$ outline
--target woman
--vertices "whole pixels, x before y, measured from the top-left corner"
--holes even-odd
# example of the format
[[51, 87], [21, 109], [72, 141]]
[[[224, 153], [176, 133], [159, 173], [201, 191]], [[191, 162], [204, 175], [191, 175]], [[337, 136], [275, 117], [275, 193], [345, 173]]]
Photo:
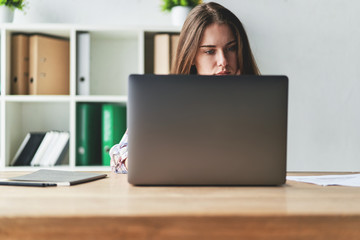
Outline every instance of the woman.
[[[239, 19], [230, 11], [219, 4], [211, 2], [196, 6], [189, 14], [182, 28], [178, 45], [175, 63], [172, 69], [172, 74], [188, 74], [211, 75], [238, 75], [242, 74], [259, 75], [259, 71], [251, 51], [248, 39], [245, 31]], [[118, 145], [117, 143], [110, 151], [112, 170], [118, 173], [127, 173], [127, 131]]]
[[[223, 59], [218, 59], [208, 56], [220, 57], [224, 56], [226, 61], [224, 68], [236, 67], [236, 72], [234, 68], [229, 74], [246, 74], [259, 75], [259, 71], [250, 48], [246, 32], [238, 18], [230, 11], [219, 4], [211, 2], [196, 6], [189, 14], [185, 22], [181, 31], [177, 53], [176, 60], [172, 70], [172, 74], [189, 74], [212, 75], [215, 62]], [[216, 64], [223, 64], [221, 61]]]

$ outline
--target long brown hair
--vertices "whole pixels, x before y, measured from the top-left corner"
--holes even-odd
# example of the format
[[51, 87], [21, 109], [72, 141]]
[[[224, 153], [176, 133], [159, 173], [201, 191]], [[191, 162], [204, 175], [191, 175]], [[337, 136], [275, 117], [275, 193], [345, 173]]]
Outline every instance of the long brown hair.
[[197, 74], [196, 68], [193, 64], [203, 33], [207, 26], [213, 23], [226, 24], [230, 27], [237, 41], [238, 57], [238, 63], [241, 74], [259, 75], [260, 73], [252, 53], [246, 32], [240, 20], [230, 11], [218, 3], [211, 2], [207, 3], [204, 3], [197, 6], [190, 12], [183, 26], [181, 31], [174, 64], [172, 68], [171, 74]]

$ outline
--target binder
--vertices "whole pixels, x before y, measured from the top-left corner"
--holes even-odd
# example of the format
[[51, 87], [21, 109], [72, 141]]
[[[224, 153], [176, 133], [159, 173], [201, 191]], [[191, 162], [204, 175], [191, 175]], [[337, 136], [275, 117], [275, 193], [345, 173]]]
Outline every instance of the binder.
[[45, 154], [46, 152], [50, 147], [52, 143], [52, 141], [55, 135], [55, 132], [51, 131], [50, 131], [45, 134], [45, 135], [34, 156], [33, 156], [32, 160], [30, 164], [32, 166], [40, 166], [40, 164], [42, 160], [43, 156], [45, 159]]
[[126, 105], [110, 104], [104, 104], [102, 107], [102, 164], [105, 166], [110, 166], [110, 157], [109, 152], [111, 147], [119, 142], [124, 134], [126, 130]]
[[11, 94], [18, 95], [25, 95], [29, 93], [28, 85], [29, 71], [29, 37], [27, 34], [19, 33], [11, 35]]
[[[177, 49], [179, 41], [180, 35], [178, 34], [174, 34], [172, 35], [171, 36], [171, 51], [170, 66], [170, 70], [173, 65], [175, 61]], [[170, 71], [168, 72], [170, 73]]]
[[76, 82], [77, 86], [77, 95], [89, 95], [90, 93], [90, 34], [87, 32], [79, 32], [77, 35], [77, 54], [76, 58], [77, 62]]
[[163, 33], [165, 34], [156, 34], [154, 37], [154, 74], [169, 74], [173, 63], [173, 59], [175, 58], [177, 46], [178, 46], [179, 38], [179, 34], [169, 34]]
[[59, 142], [58, 147], [54, 154], [55, 157], [53, 162], [51, 162], [51, 166], [59, 165], [63, 164], [63, 162], [65, 158], [67, 155], [69, 148], [69, 144], [70, 134], [67, 132], [62, 132], [61, 140], [60, 138]]
[[27, 134], [19, 148], [14, 157], [12, 161], [12, 166], [26, 166], [30, 165], [31, 161], [42, 141], [46, 133], [44, 132], [32, 132]]
[[101, 104], [95, 103], [78, 103], [76, 107], [76, 166], [102, 165], [101, 152]]
[[68, 132], [48, 131], [46, 134], [36, 152], [31, 162], [30, 166], [51, 166], [60, 165], [64, 159], [68, 150], [69, 134]]
[[53, 145], [51, 145], [48, 147], [50, 150], [48, 154], [43, 156], [44, 157], [40, 163], [40, 166], [51, 166], [60, 165], [65, 156], [68, 149], [68, 144], [69, 138], [70, 136], [68, 132], [58, 132], [56, 138]]
[[69, 95], [69, 85], [70, 75], [69, 71], [70, 65], [69, 57], [70, 53], [69, 43], [68, 39], [59, 38], [51, 36], [41, 35], [35, 34], [37, 35], [30, 35], [29, 40], [29, 60], [30, 58], [29, 66], [29, 93], [32, 95]]
[[68, 136], [66, 140], [65, 144], [60, 153], [58, 156], [58, 157], [55, 162], [52, 166], [62, 165], [66, 163], [64, 161], [67, 157], [68, 159], [69, 147], [69, 140], [70, 136]]

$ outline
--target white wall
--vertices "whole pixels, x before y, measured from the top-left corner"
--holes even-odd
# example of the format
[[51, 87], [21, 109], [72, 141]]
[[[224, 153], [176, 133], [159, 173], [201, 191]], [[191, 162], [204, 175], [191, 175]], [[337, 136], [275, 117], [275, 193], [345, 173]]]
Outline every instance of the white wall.
[[[288, 150], [288, 170], [327, 171], [360, 171], [360, 29], [360, 1], [356, 0], [219, 0], [218, 2], [232, 10], [244, 24], [249, 36], [254, 53], [263, 74], [285, 74], [289, 76], [290, 82]], [[15, 14], [15, 22], [59, 22], [63, 23], [151, 25], [166, 26], [170, 24], [170, 16], [159, 11], [160, 0], [135, 0], [130, 1], [118, 0], [29, 0], [29, 8], [27, 15]]]
[[28, 10], [26, 11], [26, 15], [16, 12], [14, 22], [18, 23], [29, 22], [41, 22], [64, 23], [95, 24], [111, 24], [148, 25], [160, 25], [165, 26], [170, 24], [170, 18], [169, 14], [165, 14], [160, 11], [160, 0], [92, 0], [27, 0], [28, 4]]

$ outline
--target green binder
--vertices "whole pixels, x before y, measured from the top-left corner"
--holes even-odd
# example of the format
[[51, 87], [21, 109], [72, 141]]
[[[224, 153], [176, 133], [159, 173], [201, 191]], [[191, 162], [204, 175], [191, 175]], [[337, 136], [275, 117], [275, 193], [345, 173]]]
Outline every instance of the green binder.
[[109, 152], [111, 147], [119, 142], [124, 134], [127, 128], [126, 123], [126, 106], [117, 104], [103, 104], [102, 109], [102, 164], [105, 166], [110, 166], [110, 159]]
[[102, 162], [101, 157], [101, 104], [97, 103], [78, 103], [76, 107], [76, 165], [80, 166], [101, 165]]

